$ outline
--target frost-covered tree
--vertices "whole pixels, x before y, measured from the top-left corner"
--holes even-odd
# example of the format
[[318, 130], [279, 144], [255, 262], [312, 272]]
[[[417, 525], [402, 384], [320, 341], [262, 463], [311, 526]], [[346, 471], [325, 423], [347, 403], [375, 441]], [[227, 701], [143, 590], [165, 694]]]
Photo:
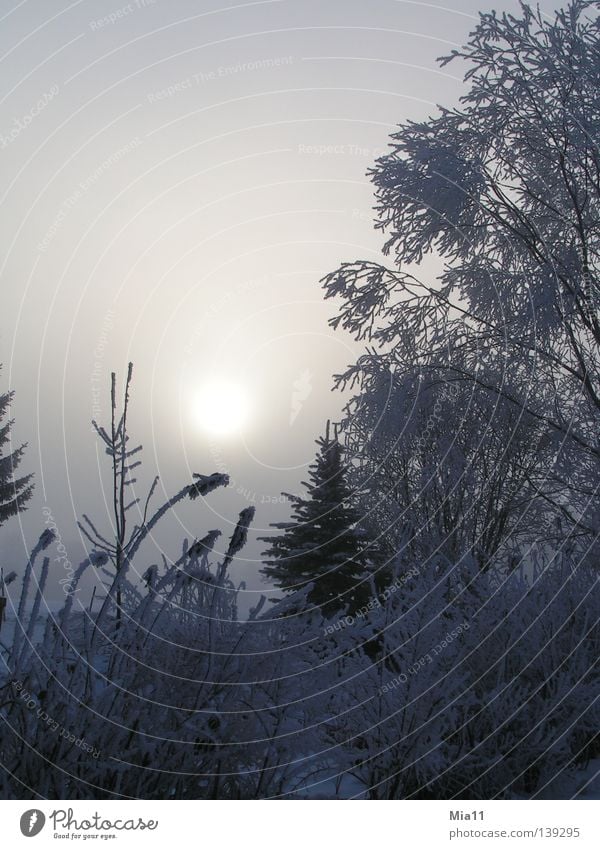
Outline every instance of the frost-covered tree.
[[[6, 453], [5, 446], [10, 443], [13, 421], [9, 420], [0, 426], [0, 525], [23, 509], [33, 494], [32, 474], [19, 477], [15, 477], [15, 471], [21, 462], [26, 446], [26, 444]], [[0, 423], [6, 418], [14, 392], [0, 393]]]
[[317, 441], [319, 451], [309, 471], [309, 481], [303, 484], [307, 491], [306, 497], [285, 494], [292, 504], [291, 521], [271, 525], [283, 532], [279, 535], [261, 538], [270, 545], [263, 555], [267, 559], [262, 573], [278, 587], [288, 593], [295, 592], [311, 584], [307, 599], [309, 604], [318, 606], [327, 614], [346, 608], [353, 610], [361, 605], [370, 593], [370, 579], [368, 549], [359, 527], [360, 517], [348, 479], [348, 472], [340, 442], [328, 434]]
[[[129, 362], [123, 397], [122, 411], [119, 416], [116, 392], [116, 373], [111, 373], [111, 423], [105, 428], [92, 420], [93, 427], [103, 444], [111, 464], [111, 503], [113, 523], [110, 533], [101, 534], [88, 516], [83, 514], [83, 521], [78, 523], [80, 530], [96, 551], [105, 556], [112, 566], [110, 590], [102, 608], [107, 611], [109, 603], [114, 604], [117, 621], [121, 619], [123, 580], [135, 555], [154, 528], [179, 502], [186, 498], [195, 499], [199, 496], [205, 496], [220, 486], [228, 486], [229, 480], [227, 475], [217, 473], [207, 476], [194, 473], [196, 481], [185, 487], [157, 508], [150, 510], [159, 480], [158, 475], [154, 479], [143, 502], [131, 493], [137, 482], [135, 470], [141, 467], [142, 444], [131, 448], [129, 444], [128, 420], [133, 364]], [[215, 544], [214, 530], [204, 541], [205, 546]], [[133, 523], [131, 513], [137, 509], [137, 522]]]
[[379, 371], [363, 381], [361, 393], [350, 403], [342, 430], [346, 445], [353, 458], [350, 479], [359, 493], [364, 525], [387, 553], [381, 572], [389, 572], [397, 550], [410, 551], [413, 563], [424, 564], [429, 557], [442, 555], [451, 563], [468, 553], [485, 569], [493, 558], [513, 559], [539, 527], [541, 516], [549, 512], [546, 503], [538, 498], [533, 480], [540, 466], [547, 468], [551, 444], [545, 429], [503, 399], [485, 392], [478, 385], [458, 380], [449, 368], [425, 378], [418, 372], [397, 376], [383, 365]]
[[[377, 226], [388, 235], [385, 250], [394, 260], [392, 269], [372, 262], [347, 263], [325, 279], [326, 295], [343, 299], [342, 309], [332, 322], [381, 345], [394, 372], [410, 372], [417, 364], [425, 376], [441, 367], [453, 369], [456, 377], [504, 399], [549, 430], [557, 459], [549, 488], [538, 478], [541, 493], [582, 530], [594, 535], [598, 527], [595, 494], [600, 458], [597, 436], [600, 413], [600, 156], [597, 139], [600, 98], [599, 3], [595, 0], [574, 0], [551, 20], [524, 3], [519, 15], [484, 13], [466, 46], [441, 62], [465, 61], [467, 92], [456, 107], [444, 108], [424, 122], [404, 122], [392, 137], [391, 152], [379, 159], [371, 172], [377, 195]], [[424, 280], [417, 267], [426, 255], [438, 259], [440, 270], [437, 280]], [[367, 355], [346, 377], [363, 375], [378, 364], [379, 351]]]

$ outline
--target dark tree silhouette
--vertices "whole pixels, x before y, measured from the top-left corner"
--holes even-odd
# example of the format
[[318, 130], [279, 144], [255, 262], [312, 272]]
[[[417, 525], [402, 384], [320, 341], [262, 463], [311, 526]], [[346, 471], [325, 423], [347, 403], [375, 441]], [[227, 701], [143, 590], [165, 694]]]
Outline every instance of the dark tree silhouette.
[[[0, 427], [0, 525], [23, 509], [33, 494], [32, 474], [17, 478], [14, 473], [21, 461], [26, 447], [26, 443], [12, 451], [5, 453], [5, 446], [10, 443], [13, 420], [9, 420]], [[4, 420], [9, 410], [14, 393], [7, 392], [0, 395], [0, 423]]]
[[270, 525], [283, 531], [281, 535], [260, 538], [271, 545], [262, 555], [267, 558], [262, 573], [288, 594], [312, 585], [307, 596], [308, 603], [320, 607], [325, 614], [330, 615], [346, 608], [351, 613], [360, 607], [370, 594], [368, 548], [358, 527], [360, 518], [347, 477], [342, 448], [336, 438], [330, 438], [328, 431], [326, 436], [317, 440], [319, 451], [309, 471], [310, 482], [302, 482], [307, 490], [307, 498], [284, 493], [293, 504], [291, 521]]

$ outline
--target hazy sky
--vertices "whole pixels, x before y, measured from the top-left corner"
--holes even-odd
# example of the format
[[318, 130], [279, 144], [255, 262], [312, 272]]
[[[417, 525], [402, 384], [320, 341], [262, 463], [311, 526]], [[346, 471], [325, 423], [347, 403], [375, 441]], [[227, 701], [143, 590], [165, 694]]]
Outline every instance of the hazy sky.
[[[135, 362], [131, 434], [145, 445], [145, 469], [139, 476], [139, 494], [157, 472], [168, 496], [190, 481], [192, 471], [207, 473], [227, 467], [233, 484], [203, 504], [186, 504], [156, 540], [168, 554], [177, 555], [182, 537], [199, 537], [215, 526], [226, 532], [248, 502], [257, 505], [255, 530], [234, 575], [245, 580], [252, 602], [265, 587], [258, 575], [260, 544], [254, 540], [271, 521], [287, 518], [287, 506], [271, 503], [282, 490], [297, 492], [326, 419], [338, 417], [342, 398], [331, 393], [332, 375], [354, 360], [361, 347], [326, 323], [336, 305], [323, 300], [318, 279], [344, 261], [378, 257], [382, 239], [372, 228], [372, 190], [365, 171], [384, 150], [395, 123], [432, 114], [437, 103], [452, 104], [461, 95], [463, 67], [455, 62], [441, 71], [434, 60], [465, 41], [481, 3], [470, 0], [441, 4], [384, 0], [273, 0], [225, 5], [207, 0], [1, 1], [0, 6], [0, 181], [2, 320], [0, 326], [0, 387], [16, 389], [14, 440], [30, 442], [23, 469], [36, 474], [36, 495], [28, 512], [0, 529], [3, 567], [20, 569], [27, 550], [44, 527], [43, 506], [51, 510], [74, 565], [85, 555], [74, 519], [86, 511], [106, 530], [111, 522], [105, 505], [106, 461], [89, 426], [92, 418], [107, 422], [110, 370], [123, 377], [128, 360]], [[207, 436], [198, 414], [199, 394], [208, 380], [243, 386], [251, 400], [245, 427], [226, 438]]]

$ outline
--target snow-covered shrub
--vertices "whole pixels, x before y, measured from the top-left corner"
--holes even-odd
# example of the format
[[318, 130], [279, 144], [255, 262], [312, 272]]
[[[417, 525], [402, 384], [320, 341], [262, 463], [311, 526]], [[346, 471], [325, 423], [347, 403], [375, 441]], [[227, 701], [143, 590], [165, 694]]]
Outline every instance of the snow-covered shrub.
[[[210, 555], [219, 532], [213, 530], [192, 544], [184, 541], [181, 556], [158, 567], [134, 568], [142, 543], [162, 518], [182, 499], [204, 497], [229, 482], [225, 474], [200, 475], [157, 509], [149, 510], [157, 481], [151, 487], [138, 521], [132, 528], [127, 518], [139, 500], [126, 497], [140, 449], [128, 449], [127, 416], [131, 372], [129, 368], [122, 417], [116, 416], [115, 377], [112, 382], [113, 425], [107, 430], [96, 426], [113, 466], [115, 525], [110, 533], [101, 533], [87, 516], [80, 528], [95, 547], [71, 577], [64, 607], [56, 618], [49, 614], [41, 643], [33, 637], [48, 575], [49, 558], [45, 558], [39, 577], [35, 569], [37, 556], [54, 541], [52, 531], [45, 531], [33, 551], [24, 574], [13, 643], [5, 649], [1, 681], [3, 734], [0, 742], [1, 788], [5, 798], [34, 794], [52, 798], [77, 798], [113, 796], [194, 798], [219, 795], [223, 763], [220, 749], [236, 736], [236, 686], [243, 681], [243, 629], [237, 621], [237, 592], [228, 575], [229, 565], [245, 543], [254, 508], [243, 509], [225, 552], [218, 558]], [[97, 610], [82, 605], [77, 594], [82, 576], [90, 568], [105, 576], [105, 593]], [[27, 602], [33, 585], [33, 607]]]
[[[561, 777], [590, 758], [600, 720], [600, 675], [597, 660], [600, 645], [598, 575], [587, 567], [564, 563], [547, 563], [544, 568], [522, 567], [509, 573], [492, 570], [482, 572], [469, 562], [450, 567], [431, 567], [357, 626], [347, 627], [336, 634], [340, 646], [355, 643], [355, 649], [340, 659], [346, 683], [339, 688], [337, 718], [331, 735], [344, 753], [343, 767], [361, 781], [360, 795], [370, 798], [483, 798], [561, 794]], [[374, 661], [364, 650], [376, 636], [379, 651]]]

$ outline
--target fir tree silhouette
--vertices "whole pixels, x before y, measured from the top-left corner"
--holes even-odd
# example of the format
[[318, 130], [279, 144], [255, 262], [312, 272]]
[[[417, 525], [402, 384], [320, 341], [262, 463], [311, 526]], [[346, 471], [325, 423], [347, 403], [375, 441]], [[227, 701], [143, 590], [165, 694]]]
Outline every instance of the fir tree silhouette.
[[[9, 420], [0, 425], [0, 525], [23, 509], [32, 496], [34, 486], [31, 482], [33, 475], [29, 474], [19, 478], [15, 478], [15, 472], [21, 461], [26, 445], [22, 445], [9, 453], [5, 453], [5, 446], [10, 440], [13, 421]], [[7, 392], [0, 395], [0, 423], [4, 420], [9, 409], [14, 392]]]
[[360, 515], [354, 503], [342, 449], [336, 437], [330, 438], [328, 422], [326, 435], [317, 440], [319, 450], [309, 470], [309, 482], [303, 482], [308, 496], [302, 497], [284, 493], [293, 505], [291, 521], [270, 525], [284, 532], [276, 536], [259, 538], [271, 546], [262, 554], [266, 559], [262, 573], [279, 588], [290, 594], [312, 584], [306, 599], [312, 605], [319, 606], [326, 616], [344, 610], [353, 613], [368, 599], [370, 592], [367, 547], [359, 528]]

